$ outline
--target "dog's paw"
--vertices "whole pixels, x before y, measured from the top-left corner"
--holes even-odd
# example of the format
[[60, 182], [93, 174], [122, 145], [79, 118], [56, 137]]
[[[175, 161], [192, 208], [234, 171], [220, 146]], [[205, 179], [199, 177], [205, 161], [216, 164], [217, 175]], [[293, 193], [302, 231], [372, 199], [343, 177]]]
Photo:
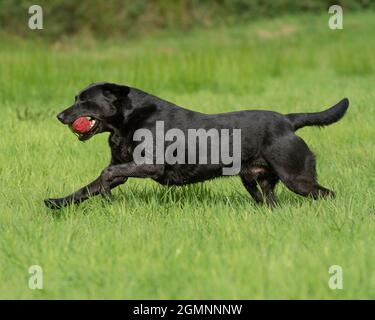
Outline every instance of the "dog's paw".
[[61, 208], [66, 206], [70, 203], [69, 202], [62, 198], [60, 199], [55, 199], [49, 198], [44, 200], [44, 203], [48, 208], [53, 209], [61, 209]]

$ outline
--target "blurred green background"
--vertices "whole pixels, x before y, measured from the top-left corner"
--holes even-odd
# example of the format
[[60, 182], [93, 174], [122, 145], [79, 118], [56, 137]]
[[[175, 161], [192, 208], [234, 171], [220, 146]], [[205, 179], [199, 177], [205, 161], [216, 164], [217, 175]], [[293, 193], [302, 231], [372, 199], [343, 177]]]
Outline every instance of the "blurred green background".
[[[285, 14], [296, 14], [304, 12], [315, 13], [327, 12], [329, 6], [335, 4], [343, 6], [347, 10], [353, 11], [375, 8], [375, 1], [369, 0], [243, 0], [140, 0], [131, 1], [115, 0], [91, 0], [87, 1], [65, 0], [41, 0], [37, 1], [23, 0], [0, 0], [0, 30], [8, 34], [27, 36], [41, 36], [47, 39], [54, 40], [75, 35], [82, 34], [99, 38], [118, 37], [124, 37], [151, 34], [159, 30], [188, 30], [195, 27], [203, 27], [210, 28], [220, 25], [231, 25], [242, 22], [248, 22], [259, 18], [276, 17]], [[28, 9], [33, 4], [37, 4], [43, 7], [46, 28], [40, 33], [34, 33], [24, 27], [29, 16]]]

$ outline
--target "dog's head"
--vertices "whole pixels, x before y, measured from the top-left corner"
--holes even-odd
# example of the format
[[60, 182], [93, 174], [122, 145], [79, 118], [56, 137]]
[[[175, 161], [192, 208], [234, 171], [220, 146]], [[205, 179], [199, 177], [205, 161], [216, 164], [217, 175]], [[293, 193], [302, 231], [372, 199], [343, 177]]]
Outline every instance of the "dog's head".
[[[89, 86], [77, 94], [73, 105], [57, 115], [58, 120], [67, 125], [76, 133], [81, 141], [87, 140], [96, 134], [107, 131], [113, 131], [114, 128], [119, 126], [132, 108], [128, 95], [130, 91], [130, 87], [109, 83], [96, 83]], [[74, 124], [77, 119], [83, 120], [86, 126], [85, 130], [77, 130]]]

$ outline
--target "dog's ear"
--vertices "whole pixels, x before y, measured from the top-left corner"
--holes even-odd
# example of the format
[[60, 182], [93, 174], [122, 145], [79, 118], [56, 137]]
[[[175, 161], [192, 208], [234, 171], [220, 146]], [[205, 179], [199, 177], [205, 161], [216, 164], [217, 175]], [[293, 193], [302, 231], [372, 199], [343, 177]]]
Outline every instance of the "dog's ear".
[[156, 110], [156, 106], [155, 104], [145, 103], [137, 106], [132, 103], [131, 102], [129, 98], [128, 103], [123, 104], [122, 109], [124, 120], [124, 122], [129, 122], [130, 120], [135, 121], [148, 117], [150, 114]]
[[116, 97], [116, 100], [123, 100], [126, 98], [130, 91], [130, 89], [128, 86], [120, 85], [112, 83], [104, 83], [102, 86], [105, 95], [108, 95], [108, 92]]
[[122, 112], [125, 123], [130, 120], [134, 120], [144, 118], [148, 116], [152, 112], [156, 109], [156, 105], [147, 103], [140, 105], [134, 105], [128, 95], [130, 91], [130, 88], [126, 86], [110, 83], [106, 83], [103, 85], [103, 89], [108, 92], [107, 94], [104, 92], [105, 96], [109, 94], [114, 96], [113, 100], [113, 104]]

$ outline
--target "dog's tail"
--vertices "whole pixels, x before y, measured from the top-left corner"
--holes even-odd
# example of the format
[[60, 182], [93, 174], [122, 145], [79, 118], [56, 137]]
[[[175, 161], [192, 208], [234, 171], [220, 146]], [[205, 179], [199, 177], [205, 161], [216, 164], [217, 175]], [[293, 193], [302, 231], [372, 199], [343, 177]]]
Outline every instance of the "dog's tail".
[[308, 126], [324, 126], [329, 125], [338, 121], [343, 117], [347, 110], [349, 106], [349, 99], [345, 98], [332, 107], [326, 110], [321, 112], [311, 113], [292, 113], [286, 115], [292, 124], [295, 131], [303, 127]]

